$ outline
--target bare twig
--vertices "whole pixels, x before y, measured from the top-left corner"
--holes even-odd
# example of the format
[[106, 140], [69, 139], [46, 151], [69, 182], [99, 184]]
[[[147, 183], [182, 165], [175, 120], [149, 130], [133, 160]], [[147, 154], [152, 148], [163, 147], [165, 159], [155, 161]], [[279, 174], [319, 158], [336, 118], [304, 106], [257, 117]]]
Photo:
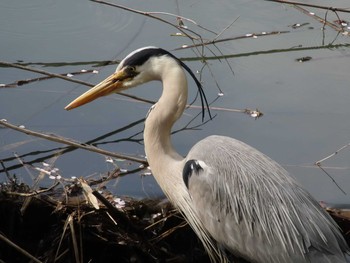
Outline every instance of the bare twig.
[[54, 188], [58, 185], [59, 185], [59, 182], [56, 182], [55, 184], [48, 188], [41, 190], [37, 190], [33, 192], [27, 193], [11, 192], [6, 191], [5, 193], [10, 195], [14, 195], [26, 197], [30, 197], [41, 194], [47, 192], [51, 191]]
[[322, 18], [300, 6], [296, 5], [295, 4], [294, 8], [311, 17], [323, 24], [324, 26], [326, 25], [339, 32], [343, 32], [344, 30], [343, 28], [336, 25], [326, 20], [327, 14], [329, 10], [327, 10], [325, 17], [325, 19]]
[[180, 50], [192, 48], [200, 46], [204, 46], [216, 44], [221, 42], [234, 41], [232, 40], [246, 39], [255, 37], [259, 37], [272, 35], [276, 35], [281, 34], [288, 33], [291, 31], [271, 31], [273, 32], [269, 32], [253, 33], [240, 36], [227, 38], [219, 39], [213, 38], [215, 39], [211, 40], [197, 44], [190, 45], [186, 45], [179, 48], [173, 49], [176, 50]]
[[341, 151], [350, 146], [350, 142], [349, 144], [347, 144], [343, 146], [337, 150], [333, 153], [326, 157], [320, 160], [315, 162], [315, 165], [320, 166], [322, 162], [323, 162], [328, 159], [336, 155]]
[[[309, 50], [328, 49], [332, 49], [332, 48], [336, 49], [342, 47], [350, 47], [350, 43], [345, 43], [343, 44], [333, 44], [314, 46], [289, 47], [287, 48], [265, 50], [255, 51], [243, 53], [233, 54], [229, 54], [221, 56], [213, 56], [211, 57], [207, 56], [203, 58], [206, 60], [215, 60], [227, 58], [233, 58], [242, 57], [255, 56], [265, 54], [283, 53], [286, 52], [295, 52]], [[202, 59], [202, 58], [183, 57], [182, 60], [190, 61]]]
[[58, 74], [49, 72], [31, 67], [24, 66], [13, 63], [2, 61], [0, 61], [0, 65], [16, 68], [24, 70], [41, 74], [51, 77], [58, 78], [68, 81], [73, 82], [84, 85], [88, 86], [93, 87], [94, 85], [83, 81], [72, 78]]
[[[91, 87], [95, 86], [96, 85], [87, 82], [76, 79], [60, 74], [52, 73], [47, 71], [41, 70], [31, 67], [19, 65], [17, 64], [4, 61], [0, 61], [0, 65], [16, 68], [32, 72], [42, 74], [48, 76], [52, 78], [57, 78], [65, 80], [71, 82]], [[144, 99], [134, 96], [123, 93], [117, 93], [123, 96], [133, 98], [133, 99], [145, 102], [154, 103]]]
[[[187, 37], [193, 41], [194, 40], [200, 40], [201, 36], [195, 32], [193, 31], [180, 26], [177, 24], [172, 23], [166, 20], [152, 14], [157, 14], [157, 12], [146, 12], [134, 9], [121, 5], [100, 0], [90, 0], [93, 2], [115, 7], [121, 9], [141, 15], [149, 17], [162, 22], [176, 28], [178, 30]], [[196, 38], [195, 38], [187, 33], [186, 31], [196, 35], [198, 37]], [[189, 21], [194, 22], [193, 20], [189, 19], [186, 20]], [[171, 14], [173, 16], [180, 17], [175, 15]], [[212, 31], [206, 29], [207, 31], [212, 32]], [[199, 25], [196, 22], [195, 25]], [[167, 13], [161, 13], [164, 14], [169, 14]], [[202, 27], [201, 27], [201, 28], [205, 29]], [[160, 13], [159, 11], [158, 14]]]
[[330, 7], [312, 4], [310, 4], [299, 2], [292, 1], [278, 0], [266, 0], [264, 1], [276, 2], [281, 3], [294, 5], [305, 6], [321, 9], [334, 11], [339, 12], [341, 12], [350, 13], [350, 10], [349, 10], [345, 8], [340, 8]]
[[[20, 80], [18, 80], [12, 83], [5, 84], [1, 84], [0, 88], [13, 88], [19, 86], [20, 86], [34, 82], [39, 81], [50, 79], [56, 77], [54, 76], [47, 76], [45, 77], [40, 77], [28, 79]], [[72, 76], [89, 73], [93, 73], [96, 71], [92, 70], [85, 70], [81, 71], [73, 72], [61, 74], [59, 75], [63, 76], [67, 76], [71, 75]]]
[[335, 180], [322, 166], [318, 165], [319, 168], [328, 176], [337, 187], [344, 195], [348, 195], [347, 194], [339, 185]]
[[324, 167], [321, 166], [321, 163], [336, 155], [343, 150], [350, 146], [350, 143], [343, 146], [337, 150], [333, 153], [326, 157], [320, 160], [315, 162], [315, 165], [321, 169], [333, 182], [345, 195], [347, 194], [337, 183], [331, 175], [326, 171]]
[[240, 18], [238, 17], [235, 19], [227, 26], [220, 32], [214, 37], [213, 41], [215, 41], [217, 39], [229, 28]]
[[33, 136], [60, 143], [64, 144], [78, 148], [84, 149], [90, 151], [96, 152], [100, 154], [112, 157], [133, 161], [147, 165], [147, 161], [143, 159], [138, 158], [117, 153], [112, 152], [104, 150], [94, 146], [74, 141], [70, 139], [65, 138], [55, 135], [51, 134], [47, 134], [34, 131], [24, 128], [19, 127], [10, 123], [5, 120], [0, 120], [0, 125], [4, 126], [11, 129]]

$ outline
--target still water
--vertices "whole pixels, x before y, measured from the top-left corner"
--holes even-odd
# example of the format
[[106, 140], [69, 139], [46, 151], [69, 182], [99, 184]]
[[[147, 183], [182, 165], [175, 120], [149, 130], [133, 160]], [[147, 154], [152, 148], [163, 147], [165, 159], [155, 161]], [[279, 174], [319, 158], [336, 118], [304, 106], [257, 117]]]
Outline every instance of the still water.
[[[173, 130], [180, 130], [173, 135], [173, 144], [184, 156], [195, 142], [211, 134], [219, 134], [235, 137], [255, 147], [281, 164], [307, 189], [319, 200], [341, 203], [349, 203], [350, 185], [350, 147], [322, 163], [326, 170], [347, 194], [343, 193], [323, 171], [313, 164], [350, 142], [349, 100], [350, 96], [349, 79], [350, 37], [318, 22], [312, 15], [308, 15], [291, 6], [263, 1], [179, 1], [113, 1], [136, 10], [166, 12], [191, 19], [212, 32], [200, 28], [189, 21], [183, 20], [186, 26], [206, 40], [242, 37], [208, 46], [203, 53], [208, 58], [205, 65], [194, 51], [189, 48], [172, 52], [183, 60], [195, 72], [203, 72], [197, 76], [203, 82], [209, 101], [214, 101], [212, 106], [221, 109], [211, 110], [215, 118], [196, 129], [190, 128], [202, 124], [200, 116], [187, 125], [201, 111], [196, 108], [188, 109]], [[0, 40], [1, 60], [24, 65], [59, 74], [95, 69], [99, 74], [88, 73], [73, 77], [95, 85], [114, 71], [116, 64], [102, 66], [105, 61], [118, 61], [136, 48], [152, 45], [171, 50], [193, 43], [187, 38], [176, 35], [177, 29], [157, 20], [117, 8], [88, 1], [51, 1], [33, 0], [29, 2], [6, 0], [0, 3]], [[116, 95], [103, 98], [69, 112], [63, 110], [67, 104], [86, 90], [86, 86], [59, 79], [50, 79], [10, 88], [0, 88], [0, 118], [17, 125], [23, 125], [29, 129], [62, 136], [83, 142], [111, 133], [97, 142], [99, 147], [107, 150], [144, 158], [142, 141], [143, 119], [151, 105]], [[20, 167], [20, 160], [31, 163], [36, 167], [43, 167], [43, 162], [51, 162], [47, 158], [57, 153], [62, 145], [4, 128], [0, 128], [0, 157], [3, 161], [0, 176], [1, 181], [6, 180], [5, 166], [8, 173], [31, 185], [39, 172], [29, 167]], [[63, 178], [101, 176], [117, 166], [126, 170], [137, 168], [138, 164], [117, 160], [112, 163], [106, 160], [105, 156], [82, 150], [73, 150], [58, 156], [54, 163]], [[117, 194], [126, 194], [139, 197], [160, 195], [161, 191], [151, 176], [138, 172], [110, 182], [107, 188]], [[35, 73], [9, 67], [0, 67], [0, 84], [6, 84], [42, 76]], [[157, 100], [161, 91], [161, 84], [153, 82], [128, 92], [146, 99]], [[263, 117], [257, 120], [245, 114], [230, 110], [247, 108], [263, 111]], [[327, 21], [339, 26], [339, 17], [327, 12]], [[306, 9], [324, 18], [327, 11], [319, 9]], [[332, 1], [332, 7], [346, 7], [347, 1]], [[190, 81], [190, 100], [195, 98], [195, 83]], [[176, 17], [156, 14], [176, 25]], [[338, 13], [344, 23], [350, 20], [350, 14]], [[46, 178], [40, 185], [51, 185], [53, 180]], [[296, 61], [306, 56], [312, 59], [304, 62]], [[314, 1], [318, 4], [327, 6], [327, 1]], [[271, 36], [269, 32], [281, 32]], [[198, 99], [194, 104], [201, 105]], [[221, 59], [215, 57], [224, 55]], [[217, 97], [222, 92], [224, 96]]]

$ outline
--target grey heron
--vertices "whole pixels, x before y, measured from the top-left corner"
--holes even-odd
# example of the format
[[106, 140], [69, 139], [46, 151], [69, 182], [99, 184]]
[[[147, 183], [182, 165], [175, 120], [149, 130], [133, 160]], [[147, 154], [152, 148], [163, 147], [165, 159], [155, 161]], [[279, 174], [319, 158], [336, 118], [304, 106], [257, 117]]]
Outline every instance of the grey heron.
[[65, 109], [69, 110], [80, 106], [102, 96], [128, 89], [153, 80], [162, 81], [163, 91], [157, 103], [151, 108], [145, 122], [144, 135], [145, 152], [152, 172], [159, 185], [171, 202], [180, 210], [203, 244], [213, 262], [228, 262], [226, 251], [251, 262], [277, 263], [312, 262], [346, 262], [345, 256], [348, 251], [348, 247], [337, 225], [312, 196], [305, 190], [277, 163], [256, 149], [236, 139], [222, 136], [210, 136], [196, 143], [185, 158], [173, 149], [170, 135], [172, 126], [181, 116], [187, 103], [188, 89], [186, 70], [196, 82], [202, 101], [202, 106], [208, 106], [202, 87], [189, 67], [169, 52], [157, 47], [144, 47], [134, 51], [122, 60], [113, 74], [71, 102]]

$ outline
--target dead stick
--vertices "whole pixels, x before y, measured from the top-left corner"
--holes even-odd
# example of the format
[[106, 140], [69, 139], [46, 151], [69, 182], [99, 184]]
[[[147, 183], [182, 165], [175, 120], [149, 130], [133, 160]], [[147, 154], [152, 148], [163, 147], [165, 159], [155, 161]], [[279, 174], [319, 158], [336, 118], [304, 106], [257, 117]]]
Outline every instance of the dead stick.
[[56, 182], [55, 184], [50, 187], [46, 189], [41, 190], [37, 190], [33, 192], [27, 193], [13, 192], [7, 191], [5, 191], [3, 192], [9, 195], [13, 195], [26, 197], [30, 197], [44, 193], [50, 191], [58, 185], [59, 185], [59, 182]]
[[76, 142], [66, 138], [60, 137], [56, 135], [51, 135], [34, 131], [24, 128], [19, 127], [10, 123], [5, 120], [0, 120], [0, 125], [26, 134], [29, 135], [60, 143], [79, 148], [98, 153], [104, 155], [117, 158], [133, 161], [147, 165], [147, 161], [143, 159], [138, 158], [117, 153], [112, 152], [104, 150], [94, 146], [78, 142]]
[[295, 5], [294, 8], [297, 9], [307, 15], [315, 19], [324, 25], [326, 25], [332, 28], [337, 31], [342, 32], [344, 31], [343, 28], [341, 28], [334, 24], [329, 22], [321, 17], [314, 14], [304, 8], [301, 7], [297, 5]]
[[[96, 86], [95, 85], [90, 83], [79, 80], [61, 75], [61, 74], [52, 73], [47, 71], [41, 70], [31, 67], [19, 65], [17, 64], [4, 61], [0, 61], [0, 65], [16, 68], [28, 71], [45, 75], [51, 77], [58, 78], [71, 82], [76, 83], [90, 87]], [[130, 97], [136, 100], [147, 102], [151, 102], [144, 99], [134, 96], [123, 93], [117, 93], [119, 94], [126, 97]]]
[[245, 39], [256, 37], [261, 37], [273, 35], [277, 35], [286, 33], [290, 33], [290, 31], [271, 31], [273, 32], [255, 33], [234, 37], [225, 38], [219, 39], [215, 38], [212, 40], [211, 40], [197, 44], [189, 45], [185, 45], [179, 48], [173, 49], [176, 50], [180, 50], [192, 48], [196, 47], [201, 46], [213, 45], [218, 43], [231, 41]]
[[319, 166], [322, 164], [320, 163], [336, 155], [341, 151], [350, 146], [350, 142], [349, 144], [343, 146], [337, 150], [333, 153], [326, 157], [320, 160], [315, 162], [315, 165]]
[[68, 81], [73, 82], [84, 85], [92, 87], [95, 85], [79, 80], [75, 79], [65, 76], [63, 76], [59, 74], [49, 72], [31, 67], [24, 66], [13, 63], [6, 62], [4, 61], [0, 61], [0, 65], [9, 66], [7, 67], [12, 67], [24, 70], [41, 74], [46, 75], [52, 77], [59, 78]]
[[276, 2], [286, 4], [296, 5], [303, 6], [311, 7], [320, 9], [329, 10], [337, 12], [341, 12], [350, 13], [350, 10], [344, 8], [340, 8], [330, 7], [318, 5], [313, 4], [309, 4], [298, 2], [291, 1], [279, 0], [266, 0], [264, 1]]

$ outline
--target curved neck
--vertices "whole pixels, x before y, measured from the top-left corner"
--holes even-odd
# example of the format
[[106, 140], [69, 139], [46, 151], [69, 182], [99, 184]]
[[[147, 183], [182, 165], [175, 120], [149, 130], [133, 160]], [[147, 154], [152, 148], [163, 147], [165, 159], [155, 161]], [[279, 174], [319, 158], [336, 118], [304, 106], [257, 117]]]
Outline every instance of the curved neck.
[[177, 64], [173, 64], [161, 70], [160, 78], [163, 84], [163, 91], [159, 100], [150, 111], [145, 123], [144, 137], [145, 149], [148, 161], [154, 175], [159, 184], [163, 184], [159, 181], [168, 180], [164, 177], [170, 177], [169, 170], [174, 172], [178, 169], [179, 163], [184, 159], [173, 148], [170, 137], [171, 129], [174, 123], [182, 114], [187, 102], [187, 83], [186, 76], [182, 68]]

